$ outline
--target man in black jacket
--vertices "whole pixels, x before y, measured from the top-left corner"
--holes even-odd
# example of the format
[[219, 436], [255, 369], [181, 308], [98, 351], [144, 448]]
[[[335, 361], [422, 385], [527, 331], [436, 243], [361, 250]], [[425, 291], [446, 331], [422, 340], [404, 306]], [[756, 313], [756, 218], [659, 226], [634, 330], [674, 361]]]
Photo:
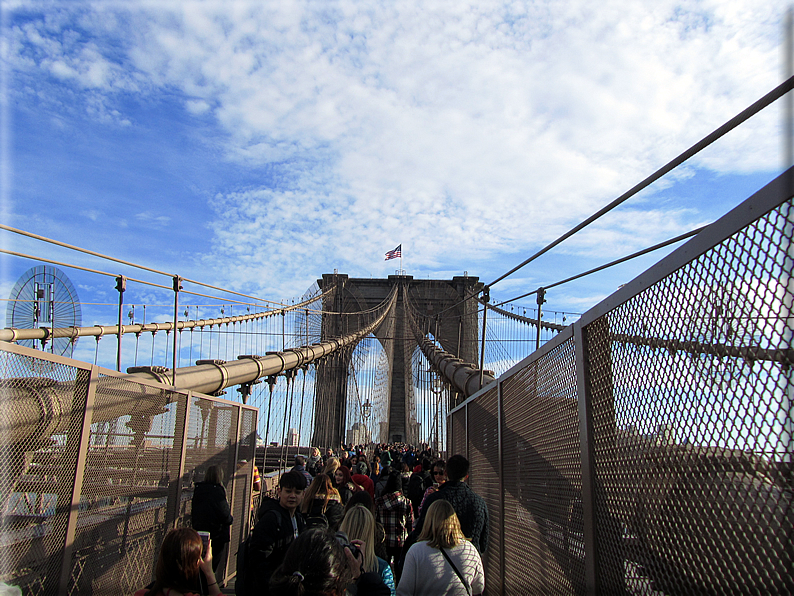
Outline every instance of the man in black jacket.
[[469, 466], [468, 460], [461, 455], [454, 455], [447, 460], [446, 471], [448, 479], [438, 490], [427, 497], [413, 533], [414, 540], [421, 532], [427, 511], [432, 503], [439, 499], [444, 499], [450, 502], [457, 513], [463, 533], [470, 540], [480, 553], [484, 554], [487, 548], [488, 532], [488, 513], [487, 506], [483, 498], [476, 494], [465, 482], [468, 476]]
[[280, 477], [276, 499], [268, 498], [264, 499], [259, 511], [259, 520], [253, 530], [246, 562], [245, 580], [246, 584], [246, 595], [269, 595], [269, 580], [274, 570], [280, 565], [289, 546], [305, 527], [305, 521], [299, 510], [306, 484], [306, 479], [300, 472], [290, 471]]

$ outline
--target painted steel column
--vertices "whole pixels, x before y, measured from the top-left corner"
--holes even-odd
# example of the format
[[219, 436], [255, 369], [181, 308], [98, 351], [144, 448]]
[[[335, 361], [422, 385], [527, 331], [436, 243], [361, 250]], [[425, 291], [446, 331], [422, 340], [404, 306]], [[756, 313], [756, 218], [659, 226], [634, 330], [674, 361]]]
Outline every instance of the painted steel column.
[[536, 350], [540, 348], [540, 336], [542, 328], [542, 304], [546, 302], [545, 297], [545, 289], [541, 287], [537, 289], [536, 301], [537, 305], [537, 314], [536, 337]]
[[487, 326], [486, 328], [487, 314], [488, 310], [487, 305], [490, 299], [488, 286], [483, 291], [483, 300], [486, 304], [483, 310], [483, 319], [482, 334], [479, 373], [480, 387], [482, 387], [484, 380], [484, 365], [486, 334]]
[[119, 293], [118, 306], [118, 322], [117, 345], [117, 356], [116, 361], [117, 367], [117, 371], [121, 372], [122, 335], [123, 336], [122, 314], [123, 308], [123, 295], [126, 289], [126, 276], [121, 275], [116, 278], [116, 289]]
[[168, 509], [166, 519], [166, 528], [176, 528], [178, 523], [182, 489], [182, 478], [185, 472], [188, 428], [190, 419], [190, 414], [192, 399], [192, 392], [188, 390], [187, 394], [177, 394], [180, 398], [178, 402], [177, 415], [176, 420], [182, 422], [182, 431], [179, 440], [179, 470], [177, 478], [170, 480]]
[[[232, 508], [234, 507], [235, 499], [239, 477], [237, 467], [240, 457], [241, 429], [243, 408], [237, 407], [237, 416], [236, 433], [234, 451], [234, 468], [231, 475], [232, 482], [228, 500]], [[223, 567], [224, 577], [219, 583], [225, 586], [230, 575], [229, 561], [231, 560], [231, 552], [232, 548], [235, 544], [235, 538], [233, 535], [226, 549], [224, 549], [225, 559]], [[243, 478], [247, 480], [248, 487], [243, 486], [242, 510], [241, 514], [250, 516], [250, 496], [248, 496], [248, 492], [252, 487], [251, 479], [245, 474]], [[249, 470], [251, 466], [253, 462], [249, 463]], [[243, 522], [244, 526], [248, 524]], [[221, 568], [220, 563], [218, 568]]]
[[[84, 410], [82, 414], [82, 424], [77, 442], [78, 450], [66, 528], [64, 546], [62, 554], [59, 585], [59, 594], [68, 594], [68, 586], [71, 574], [73, 552], [79, 506], [86, 465], [88, 448], [90, 438], [98, 373], [97, 366], [92, 366], [90, 370], [80, 370], [89, 376]], [[63, 508], [63, 503], [58, 506]]]
[[[182, 278], [178, 276], [174, 276], [173, 281], [174, 301], [173, 340], [172, 363], [172, 385], [176, 385], [177, 353], [178, 333], [177, 329], [178, 323], [178, 315], [179, 291], [183, 289]], [[121, 327], [119, 327], [119, 331], [121, 332]]]
[[598, 555], [596, 547], [595, 508], [595, 481], [593, 431], [590, 380], [585, 332], [580, 322], [576, 321], [573, 325], [575, 349], [575, 365], [580, 436], [580, 445], [582, 480], [583, 531], [585, 555], [585, 575], [587, 594], [596, 595], [600, 593], [598, 573]]
[[500, 520], [500, 574], [501, 594], [505, 595], [505, 565], [506, 561], [505, 554], [505, 510], [504, 497], [505, 493], [504, 480], [505, 474], [503, 448], [503, 382], [497, 380], [497, 438], [499, 481], [499, 494], [501, 495], [499, 516]]

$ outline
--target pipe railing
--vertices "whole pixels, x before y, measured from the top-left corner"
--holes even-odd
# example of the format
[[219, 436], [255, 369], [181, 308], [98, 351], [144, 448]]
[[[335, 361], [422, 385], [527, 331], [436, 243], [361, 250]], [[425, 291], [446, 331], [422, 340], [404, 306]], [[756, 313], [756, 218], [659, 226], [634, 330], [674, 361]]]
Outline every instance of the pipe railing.
[[[172, 322], [124, 325], [120, 327], [122, 335], [127, 334], [138, 334], [146, 332], [170, 331], [189, 329], [255, 320], [268, 317], [302, 308], [320, 299], [332, 289], [312, 297], [297, 304], [263, 312], [237, 316], [195, 320], [177, 321], [176, 325]], [[101, 337], [105, 335], [119, 335], [119, 325], [97, 325], [95, 326], [56, 328], [42, 327], [31, 329], [5, 328], [0, 330], [0, 341], [11, 342], [23, 340], [33, 340], [50, 341], [56, 338]]]

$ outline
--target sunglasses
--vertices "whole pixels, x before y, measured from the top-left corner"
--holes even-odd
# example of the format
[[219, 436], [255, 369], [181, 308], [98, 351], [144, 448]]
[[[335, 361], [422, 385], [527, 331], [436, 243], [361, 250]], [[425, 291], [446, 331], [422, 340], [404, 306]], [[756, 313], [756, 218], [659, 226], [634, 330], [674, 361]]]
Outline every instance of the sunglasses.
[[444, 476], [445, 474], [445, 472], [441, 471], [437, 471], [432, 474], [435, 476]]

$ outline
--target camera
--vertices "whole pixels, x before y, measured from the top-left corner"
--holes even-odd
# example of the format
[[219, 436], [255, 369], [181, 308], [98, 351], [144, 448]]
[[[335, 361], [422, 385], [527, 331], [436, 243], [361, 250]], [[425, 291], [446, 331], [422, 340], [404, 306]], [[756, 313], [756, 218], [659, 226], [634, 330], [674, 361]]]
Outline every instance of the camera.
[[351, 544], [348, 537], [343, 531], [338, 531], [334, 534], [337, 541], [343, 548], [347, 547], [350, 551], [354, 558], [358, 559], [361, 552], [358, 546]]

